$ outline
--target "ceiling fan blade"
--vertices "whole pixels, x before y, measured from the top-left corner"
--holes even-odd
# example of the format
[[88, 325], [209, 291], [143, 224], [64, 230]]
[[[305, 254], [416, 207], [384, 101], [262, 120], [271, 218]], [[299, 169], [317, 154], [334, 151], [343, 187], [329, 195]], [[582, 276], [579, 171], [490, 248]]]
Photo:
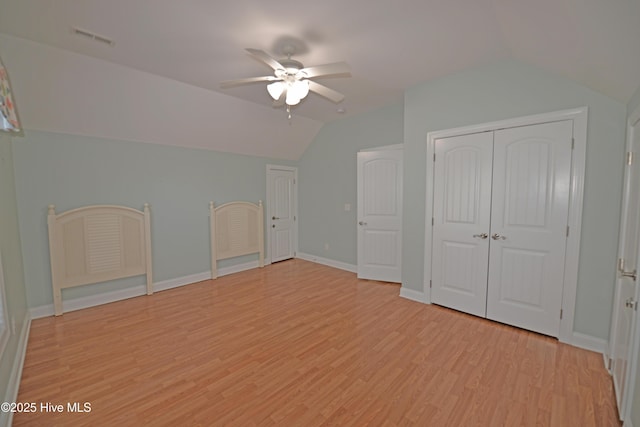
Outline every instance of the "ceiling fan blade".
[[263, 62], [270, 67], [275, 70], [282, 70], [285, 68], [276, 60], [265, 52], [261, 50], [257, 49], [248, 48], [245, 50], [255, 57]]
[[283, 80], [275, 76], [263, 76], [259, 77], [246, 78], [244, 79], [231, 80], [220, 82], [220, 88], [228, 88], [241, 85], [253, 83], [258, 82]]
[[345, 99], [344, 95], [336, 91], [318, 83], [311, 80], [309, 80], [309, 90], [314, 92], [334, 102], [335, 103], [339, 103]]
[[307, 78], [310, 78], [324, 76], [342, 76], [347, 77], [351, 76], [350, 67], [346, 62], [339, 62], [335, 63], [327, 64], [311, 67], [304, 68], [299, 72], [304, 72]]

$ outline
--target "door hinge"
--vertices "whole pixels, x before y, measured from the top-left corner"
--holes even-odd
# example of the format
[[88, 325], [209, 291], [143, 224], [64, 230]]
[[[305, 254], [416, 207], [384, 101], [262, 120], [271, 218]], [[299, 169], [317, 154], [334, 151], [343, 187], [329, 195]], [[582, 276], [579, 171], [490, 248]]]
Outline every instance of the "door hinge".
[[560, 312], [560, 319], [564, 318], [563, 317], [563, 309], [561, 309]]
[[432, 280], [430, 280], [430, 290], [432, 287]]
[[432, 226], [434, 226], [435, 221], [433, 216], [432, 218]]
[[566, 228], [566, 237], [569, 237], [570, 233], [570, 228], [568, 225]]
[[618, 271], [623, 272], [624, 270], [624, 266], [625, 262], [624, 258], [619, 258], [618, 260], [617, 267]]
[[627, 159], [626, 161], [628, 166], [632, 165], [634, 158], [634, 153], [630, 151], [631, 152], [627, 152]]
[[295, 217], [294, 215], [293, 220], [296, 221], [296, 216]]
[[571, 143], [571, 149], [573, 150], [575, 147], [575, 140], [572, 136]]
[[293, 183], [295, 186], [296, 182], [296, 179], [293, 179]]
[[436, 160], [436, 155], [434, 152], [433, 157], [433, 162], [437, 161]]

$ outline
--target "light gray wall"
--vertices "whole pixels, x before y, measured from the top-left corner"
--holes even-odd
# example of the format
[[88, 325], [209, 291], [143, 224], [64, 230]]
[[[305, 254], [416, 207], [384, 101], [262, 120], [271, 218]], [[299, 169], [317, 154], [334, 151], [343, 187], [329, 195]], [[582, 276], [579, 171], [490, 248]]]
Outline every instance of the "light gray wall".
[[[291, 163], [262, 158], [203, 150], [182, 148], [143, 143], [119, 141], [37, 131], [26, 131], [24, 138], [14, 145], [15, 176], [28, 305], [32, 308], [52, 303], [47, 227], [46, 223], [47, 205], [55, 203], [57, 212], [92, 204], [108, 204], [123, 205], [140, 209], [146, 201], [151, 204], [151, 230], [154, 282], [210, 271], [208, 204], [211, 200], [218, 204], [234, 200], [266, 201], [266, 163], [286, 164]], [[105, 292], [144, 283], [144, 276], [97, 285], [93, 285], [62, 291], [65, 299]], [[247, 261], [254, 258], [229, 259], [218, 264], [222, 267]]]
[[[19, 334], [22, 328], [27, 312], [27, 308], [20, 237], [18, 229], [18, 220], [16, 196], [14, 181], [14, 167], [12, 157], [12, 139], [16, 145], [20, 143], [20, 138], [11, 138], [0, 131], [0, 251], [2, 258], [8, 315], [11, 323], [12, 318], [15, 322], [15, 330], [16, 334], [11, 336], [0, 360], [0, 388], [5, 401], [14, 396], [5, 396], [14, 364], [19, 351], [18, 344]], [[4, 417], [0, 415], [0, 425]]]
[[405, 153], [403, 239], [403, 286], [413, 290], [422, 291], [425, 223], [426, 155], [426, 138], [427, 132], [583, 106], [589, 106], [588, 134], [583, 222], [574, 331], [607, 340], [609, 329], [614, 281], [622, 182], [622, 162], [624, 146], [626, 106], [569, 80], [512, 60], [506, 60], [463, 72], [411, 88], [405, 92], [405, 110], [404, 141]]
[[[356, 154], [360, 149], [399, 144], [403, 142], [403, 104], [394, 105], [325, 125], [299, 161], [299, 211], [300, 215], [299, 234], [299, 250], [304, 253], [352, 264], [357, 263], [356, 240], [356, 211], [357, 207], [356, 192]], [[343, 206], [347, 203], [351, 204], [351, 211], [345, 211]], [[329, 249], [325, 250], [325, 244], [329, 244]]]

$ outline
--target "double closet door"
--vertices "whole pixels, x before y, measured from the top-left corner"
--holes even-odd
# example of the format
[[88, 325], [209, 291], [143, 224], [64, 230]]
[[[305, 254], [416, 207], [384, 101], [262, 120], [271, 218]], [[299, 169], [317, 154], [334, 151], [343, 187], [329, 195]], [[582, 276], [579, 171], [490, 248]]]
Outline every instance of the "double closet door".
[[568, 120], [439, 139], [435, 142], [432, 269], [432, 302], [471, 314], [556, 337], [559, 333], [568, 224], [573, 122]]

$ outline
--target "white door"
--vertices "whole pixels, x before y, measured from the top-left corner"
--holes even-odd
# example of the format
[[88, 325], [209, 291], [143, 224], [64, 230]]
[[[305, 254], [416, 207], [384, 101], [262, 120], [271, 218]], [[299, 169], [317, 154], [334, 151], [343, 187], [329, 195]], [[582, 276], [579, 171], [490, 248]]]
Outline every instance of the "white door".
[[431, 298], [433, 302], [476, 315], [553, 336], [559, 335], [568, 216], [573, 121], [570, 120], [439, 139], [435, 143], [433, 233]]
[[633, 301], [637, 301], [636, 280], [634, 276], [638, 270], [638, 248], [640, 229], [639, 225], [640, 215], [640, 162], [637, 157], [640, 153], [640, 121], [631, 128], [627, 146], [628, 153], [632, 153], [628, 159], [625, 171], [625, 177], [623, 195], [623, 204], [620, 233], [618, 272], [614, 302], [611, 335], [611, 355], [612, 363], [611, 367], [619, 414], [623, 417], [627, 412], [628, 399], [625, 399], [629, 386], [628, 375], [630, 371], [631, 349], [631, 339], [636, 312]]
[[494, 148], [492, 203], [490, 236], [491, 240], [487, 302], [487, 318], [553, 336], [559, 336], [568, 219], [573, 121], [563, 121], [495, 131]]
[[485, 318], [489, 247], [489, 241], [493, 139], [493, 132], [481, 133], [435, 140], [432, 280], [431, 298], [432, 302]]
[[402, 210], [403, 150], [399, 149], [377, 151], [361, 152], [357, 153], [357, 215], [358, 219], [357, 246], [357, 258], [358, 262], [357, 271], [359, 278], [401, 283]]
[[269, 227], [270, 256], [271, 262], [275, 262], [293, 258], [295, 254], [296, 230], [296, 184], [295, 180], [296, 172], [295, 168], [278, 167], [269, 165], [267, 172], [267, 184], [268, 196], [267, 223]]

